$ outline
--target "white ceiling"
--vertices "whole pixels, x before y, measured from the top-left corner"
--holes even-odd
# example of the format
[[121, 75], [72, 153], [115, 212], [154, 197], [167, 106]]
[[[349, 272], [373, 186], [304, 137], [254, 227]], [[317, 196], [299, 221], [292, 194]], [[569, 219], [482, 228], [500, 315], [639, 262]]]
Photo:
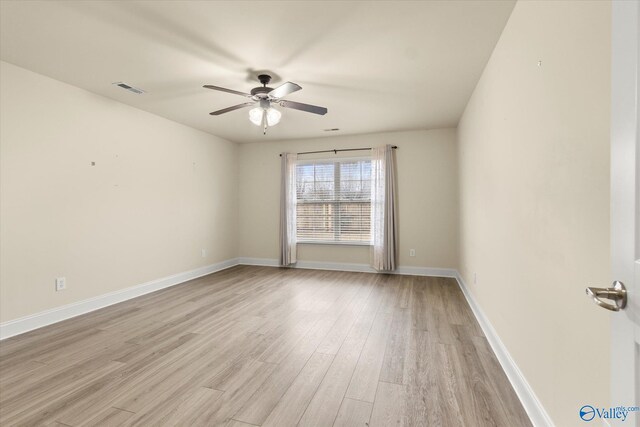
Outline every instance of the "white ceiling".
[[[2, 1], [0, 8], [0, 56], [3, 60], [232, 141], [243, 142], [336, 135], [322, 129], [340, 128], [339, 135], [455, 126], [514, 6], [514, 1], [471, 1], [421, 1], [411, 2], [355, 1], [351, 2], [325, 1], [270, 2], [158, 1], [134, 2], [96, 1]], [[296, 82], [304, 88], [286, 99], [328, 107], [328, 115], [322, 116], [282, 108], [282, 121], [263, 136], [260, 129], [249, 122], [247, 108], [215, 117], [208, 112], [247, 101], [240, 96], [203, 89], [202, 85], [211, 84], [246, 92], [258, 85], [255, 73], [266, 69], [280, 77], [269, 86], [285, 81]], [[111, 84], [122, 81], [147, 91], [144, 95], [134, 95]], [[56, 100], [42, 100], [54, 106]]]

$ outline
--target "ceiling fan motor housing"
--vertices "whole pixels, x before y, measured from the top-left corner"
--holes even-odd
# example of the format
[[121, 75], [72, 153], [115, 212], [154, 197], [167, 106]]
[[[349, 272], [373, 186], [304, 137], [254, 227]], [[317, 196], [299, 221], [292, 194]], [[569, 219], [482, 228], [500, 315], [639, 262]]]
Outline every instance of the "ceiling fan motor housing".
[[255, 95], [259, 95], [263, 94], [265, 98], [267, 94], [271, 91], [272, 91], [272, 88], [264, 86], [265, 87], [257, 87], [252, 89], [250, 93], [255, 96]]
[[260, 96], [260, 98], [266, 97], [267, 94], [272, 90], [274, 89], [271, 88], [266, 86], [270, 81], [271, 80], [271, 76], [264, 74], [258, 75], [258, 79], [263, 86], [264, 87], [257, 87], [252, 89], [250, 93], [255, 96], [256, 95], [263, 95], [265, 96]]

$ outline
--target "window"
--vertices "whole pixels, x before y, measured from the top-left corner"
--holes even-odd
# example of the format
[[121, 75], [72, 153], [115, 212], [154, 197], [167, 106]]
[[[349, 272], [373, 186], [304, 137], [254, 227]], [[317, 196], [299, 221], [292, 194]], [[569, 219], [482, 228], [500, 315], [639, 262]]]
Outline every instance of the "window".
[[338, 159], [336, 160], [319, 160], [311, 162], [299, 162], [296, 166], [297, 218], [297, 242], [370, 244], [371, 172], [371, 161], [367, 159]]

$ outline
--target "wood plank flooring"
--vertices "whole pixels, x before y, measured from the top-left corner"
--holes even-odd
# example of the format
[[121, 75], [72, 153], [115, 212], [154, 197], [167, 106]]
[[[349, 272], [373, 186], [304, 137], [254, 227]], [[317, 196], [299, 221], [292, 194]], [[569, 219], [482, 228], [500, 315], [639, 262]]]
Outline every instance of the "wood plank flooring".
[[0, 342], [0, 426], [351, 426], [531, 426], [528, 419], [454, 279], [262, 267], [239, 266]]

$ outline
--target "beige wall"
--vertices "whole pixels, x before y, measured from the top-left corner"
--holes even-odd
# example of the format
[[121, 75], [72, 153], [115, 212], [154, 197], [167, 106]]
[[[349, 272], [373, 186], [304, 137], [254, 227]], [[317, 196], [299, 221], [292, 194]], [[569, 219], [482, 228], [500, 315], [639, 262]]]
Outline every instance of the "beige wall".
[[[232, 258], [237, 257], [237, 145], [3, 62], [0, 66], [0, 191], [1, 197], [0, 232], [0, 320], [5, 321]], [[54, 279], [59, 276], [67, 277], [67, 290], [54, 292]], [[201, 248], [209, 251], [205, 258], [201, 258]]]
[[586, 285], [606, 285], [609, 281], [609, 190], [610, 2], [533, 2], [518, 2], [459, 124], [460, 214], [460, 269], [464, 279], [553, 420], [559, 426], [582, 425], [577, 410], [584, 404], [607, 406], [609, 397], [609, 313], [596, 307], [583, 293]]
[[[454, 129], [401, 132], [367, 135], [330, 137], [321, 139], [243, 144], [240, 149], [240, 210], [239, 243], [241, 255], [245, 257], [278, 259], [278, 248], [280, 152], [296, 152], [340, 148], [368, 147], [386, 144], [398, 145], [397, 156], [399, 203], [400, 266], [411, 266], [445, 268], [455, 268], [457, 261], [457, 229], [458, 225], [457, 196], [456, 134]], [[306, 261], [339, 262], [369, 264], [369, 248], [364, 246], [320, 245], [298, 244], [298, 259]], [[411, 248], [416, 249], [416, 257], [408, 257]], [[338, 154], [346, 156], [362, 155], [352, 152]]]

